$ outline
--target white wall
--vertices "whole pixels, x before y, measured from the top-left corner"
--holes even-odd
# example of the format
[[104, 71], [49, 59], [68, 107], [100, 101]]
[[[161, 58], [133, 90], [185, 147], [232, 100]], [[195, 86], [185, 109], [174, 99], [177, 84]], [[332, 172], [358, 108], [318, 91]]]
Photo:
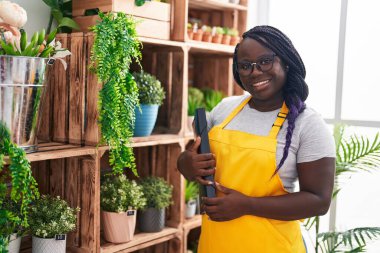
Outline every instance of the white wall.
[[26, 10], [28, 16], [28, 20], [24, 28], [27, 31], [29, 39], [30, 39], [33, 33], [38, 30], [41, 30], [42, 28], [47, 29], [50, 13], [50, 8], [41, 0], [10, 0], [10, 1], [18, 4]]

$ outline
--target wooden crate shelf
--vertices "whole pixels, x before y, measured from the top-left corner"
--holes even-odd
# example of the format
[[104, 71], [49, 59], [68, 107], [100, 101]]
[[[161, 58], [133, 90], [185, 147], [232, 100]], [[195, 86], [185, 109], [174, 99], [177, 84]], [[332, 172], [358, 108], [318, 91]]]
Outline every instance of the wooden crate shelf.
[[189, 219], [186, 219], [183, 225], [183, 227], [184, 231], [188, 231], [195, 228], [200, 227], [202, 222], [202, 216], [200, 215], [195, 215], [195, 216]]
[[102, 242], [101, 247], [101, 253], [109, 253], [118, 252], [123, 253], [132, 252], [138, 250], [170, 240], [181, 236], [181, 231], [175, 228], [165, 227], [162, 231], [155, 233], [141, 233], [135, 234], [133, 240], [129, 242], [125, 243], [118, 244], [114, 244], [106, 242]]
[[232, 56], [234, 52], [235, 47], [233, 46], [220, 44], [197, 41], [191, 40], [186, 42], [187, 47], [188, 46], [190, 53], [199, 53], [208, 54], [227, 55]]
[[247, 6], [245, 6], [238, 4], [229, 3], [225, 3], [221, 1], [215, 0], [189, 0], [189, 7], [191, 8], [205, 10], [203, 9], [216, 10], [236, 10], [247, 11]]

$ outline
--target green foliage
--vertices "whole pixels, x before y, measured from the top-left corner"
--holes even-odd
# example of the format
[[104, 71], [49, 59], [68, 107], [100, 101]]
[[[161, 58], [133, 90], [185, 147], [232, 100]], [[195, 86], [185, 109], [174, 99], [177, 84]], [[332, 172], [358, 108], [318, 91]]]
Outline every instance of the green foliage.
[[221, 27], [216, 27], [215, 32], [216, 30], [216, 34], [220, 34], [221, 35], [225, 34], [225, 32], [223, 28]]
[[29, 216], [30, 222], [30, 228], [33, 235], [42, 238], [54, 238], [55, 235], [60, 234], [65, 234], [76, 229], [76, 215], [78, 211], [79, 213], [80, 208], [71, 208], [67, 203], [67, 202], [59, 197], [54, 197], [47, 195], [42, 195], [41, 198], [34, 202], [31, 208]]
[[109, 13], [107, 14], [99, 13], [101, 21], [96, 25], [92, 29], [95, 35], [95, 40], [92, 50], [91, 63], [90, 68], [97, 74], [98, 80], [104, 84], [99, 93], [99, 122], [101, 129], [103, 139], [110, 147], [110, 163], [113, 168], [114, 173], [121, 174], [126, 166], [129, 168], [137, 175], [134, 155], [133, 150], [130, 144], [133, 134], [133, 130], [135, 122], [135, 106], [139, 104], [137, 85], [129, 71], [133, 59], [140, 63], [141, 55], [141, 45], [136, 32], [136, 23], [132, 17], [122, 13]]
[[[343, 138], [345, 129], [345, 127], [341, 125], [336, 125], [334, 128], [334, 136], [336, 147], [336, 164], [335, 187], [333, 197], [335, 198], [341, 189], [341, 185], [349, 175], [362, 171], [369, 172], [380, 169], [380, 143], [379, 132], [372, 141], [367, 138], [369, 137], [353, 135], [348, 138]], [[339, 252], [364, 252], [366, 244], [371, 240], [376, 239], [380, 237], [380, 227], [370, 227], [356, 228], [341, 232], [337, 232], [319, 233], [319, 216], [307, 220], [306, 227], [309, 231], [314, 225], [317, 234], [315, 250], [318, 252], [328, 253]]]
[[188, 90], [188, 116], [193, 116], [195, 115], [195, 111], [196, 109], [204, 106], [203, 99], [204, 101], [204, 95], [200, 89], [193, 87], [189, 87]]
[[[29, 204], [34, 200], [38, 198], [39, 194], [36, 181], [33, 177], [29, 161], [27, 159], [24, 151], [11, 141], [11, 136], [9, 131], [3, 122], [0, 122], [0, 208], [0, 240], [7, 241], [7, 236], [15, 232], [20, 232], [20, 228], [26, 228], [29, 226], [28, 217]], [[5, 169], [4, 162], [4, 157], [9, 156], [9, 167]], [[10, 183], [10, 189], [8, 189], [8, 183]]]
[[[332, 232], [322, 233], [318, 234], [317, 238], [321, 241], [320, 246], [321, 252], [331, 253], [340, 252], [365, 252], [365, 247], [368, 242], [374, 239], [380, 238], [380, 227], [363, 227], [361, 228], [356, 228], [352, 229], [342, 232]], [[331, 241], [335, 242], [331, 245]]]
[[142, 186], [142, 189], [147, 200], [147, 203], [146, 208], [155, 208], [159, 209], [167, 207], [172, 203], [172, 199], [171, 201], [172, 196], [173, 186], [172, 186], [166, 182], [163, 178], [155, 177], [148, 177], [146, 178], [145, 178], [140, 181], [140, 185]]
[[11, 43], [7, 43], [0, 38], [0, 45], [3, 52], [0, 54], [6, 55], [19, 56], [40, 57], [47, 58], [53, 55], [59, 51], [63, 51], [67, 49], [58, 48], [56, 44], [51, 43], [54, 39], [56, 35], [57, 31], [56, 29], [48, 35], [45, 41], [45, 30], [43, 29], [40, 31], [36, 31], [33, 35], [29, 44], [27, 43], [28, 37], [26, 32], [22, 28], [20, 31], [21, 35], [20, 42], [20, 46]]
[[224, 96], [222, 92], [207, 88], [202, 90], [204, 95], [204, 103], [206, 111], [210, 112], [217, 104], [221, 102]]
[[199, 188], [197, 183], [195, 182], [186, 180], [185, 183], [185, 201], [186, 203], [191, 200], [195, 200], [197, 197], [199, 193]]
[[[53, 19], [55, 20], [58, 26], [58, 32], [70, 32], [72, 28], [73, 29], [78, 30], [80, 29], [78, 25], [72, 18], [72, 1], [54, 0], [43, 0], [43, 2], [51, 8], [51, 13], [48, 26], [47, 31], [50, 32], [52, 25]], [[65, 28], [69, 28], [70, 29], [65, 29]]]
[[101, 198], [100, 202], [102, 210], [112, 212], [125, 212], [131, 209], [138, 209], [143, 208], [146, 204], [146, 200], [142, 191], [142, 187], [137, 184], [134, 180], [128, 180], [124, 174], [119, 175], [105, 175], [100, 188], [101, 192]]
[[139, 72], [134, 72], [133, 75], [137, 85], [139, 92], [139, 100], [140, 104], [147, 104], [162, 105], [163, 101], [165, 97], [165, 92], [162, 86], [161, 87], [161, 82], [154, 76], [150, 74], [143, 71]]

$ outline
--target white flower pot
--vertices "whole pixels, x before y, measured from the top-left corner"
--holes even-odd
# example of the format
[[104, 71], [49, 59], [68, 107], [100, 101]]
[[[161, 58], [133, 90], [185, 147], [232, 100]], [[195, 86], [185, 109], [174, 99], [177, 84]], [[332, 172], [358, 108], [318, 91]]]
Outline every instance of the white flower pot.
[[195, 216], [196, 210], [196, 202], [195, 200], [191, 200], [186, 203], [186, 218], [190, 218], [194, 216]]
[[18, 237], [16, 233], [15, 233], [11, 235], [10, 238], [9, 244], [7, 249], [9, 253], [18, 253], [20, 249], [21, 241], [21, 237]]
[[41, 238], [33, 236], [32, 245], [32, 253], [65, 253], [66, 251], [66, 235], [64, 240], [57, 240], [54, 238]]

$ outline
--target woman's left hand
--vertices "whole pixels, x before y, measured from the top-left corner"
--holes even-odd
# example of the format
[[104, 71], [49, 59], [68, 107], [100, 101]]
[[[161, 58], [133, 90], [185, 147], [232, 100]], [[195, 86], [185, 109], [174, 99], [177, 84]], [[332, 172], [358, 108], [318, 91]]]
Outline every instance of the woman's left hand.
[[203, 197], [202, 200], [203, 211], [208, 215], [211, 220], [216, 221], [226, 221], [235, 219], [240, 217], [249, 213], [249, 205], [250, 201], [248, 200], [251, 198], [237, 191], [230, 189], [219, 184], [215, 182], [216, 189], [224, 194], [224, 196], [220, 197], [211, 198]]

